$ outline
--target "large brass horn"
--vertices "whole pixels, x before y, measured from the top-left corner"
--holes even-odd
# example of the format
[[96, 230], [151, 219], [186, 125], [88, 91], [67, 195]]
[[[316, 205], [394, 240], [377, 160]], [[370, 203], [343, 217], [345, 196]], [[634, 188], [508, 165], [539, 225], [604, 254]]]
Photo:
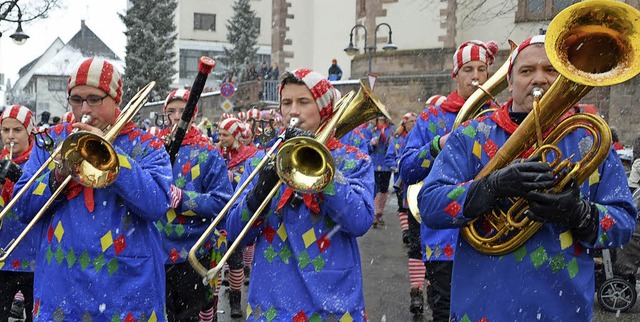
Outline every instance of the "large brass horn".
[[[606, 86], [623, 82], [637, 75], [640, 70], [638, 46], [640, 42], [640, 11], [624, 3], [613, 1], [594, 0], [575, 4], [560, 12], [551, 22], [546, 34], [545, 47], [549, 59], [560, 75], [539, 102], [534, 102], [534, 113], [530, 113], [507, 141], [475, 178], [479, 179], [507, 165], [535, 144], [537, 131], [545, 132], [578, 101], [595, 86]], [[529, 220], [522, 212], [527, 208], [525, 200], [514, 200], [514, 205], [506, 213], [496, 210], [480, 217], [461, 229], [461, 235], [479, 252], [490, 255], [501, 255], [515, 250], [527, 241], [542, 224]], [[561, 136], [577, 127], [583, 127], [592, 133], [594, 139], [593, 148], [582, 161], [574, 163], [567, 160], [561, 160], [562, 156], [555, 150], [557, 162], [552, 163], [555, 173], [560, 175], [558, 182], [551, 192], [561, 191], [574, 176], [580, 184], [601, 164], [610, 150], [611, 136], [609, 128], [601, 118], [593, 115], [579, 114], [566, 119], [547, 136], [548, 141], [543, 142], [534, 152], [544, 155], [551, 149], [555, 149], [554, 144]], [[487, 226], [492, 228], [490, 233], [485, 233]], [[562, 167], [569, 168], [563, 172]], [[569, 173], [566, 177], [561, 173]]]
[[81, 184], [89, 187], [98, 188], [108, 186], [116, 179], [119, 172], [119, 164], [117, 155], [111, 144], [125, 125], [129, 123], [148, 99], [149, 94], [155, 86], [155, 82], [150, 82], [133, 97], [131, 101], [127, 104], [108, 131], [103, 137], [89, 132], [81, 131], [75, 131], [71, 134], [52, 152], [50, 156], [26, 183], [24, 187], [17, 192], [0, 213], [0, 221], [9, 212], [26, 191], [54, 161], [57, 156], [61, 156], [63, 166], [70, 171], [70, 174], [56, 190], [42, 208], [20, 234], [17, 238], [12, 240], [5, 248], [0, 249], [0, 263], [4, 262], [26, 235], [41, 218], [53, 202], [71, 180], [75, 179]]
[[368, 87], [361, 81], [358, 93], [350, 92], [337, 102], [333, 115], [321, 125], [314, 138], [299, 137], [288, 140], [279, 149], [275, 157], [277, 172], [280, 179], [246, 224], [237, 238], [228, 248], [226, 252], [215, 267], [208, 270], [200, 264], [196, 254], [226, 215], [231, 207], [264, 165], [273, 159], [279, 144], [284, 141], [284, 133], [280, 136], [248, 177], [237, 189], [229, 201], [191, 249], [188, 256], [190, 263], [203, 278], [203, 282], [207, 284], [216, 277], [240, 242], [278, 191], [283, 183], [295, 190], [310, 193], [322, 190], [332, 180], [335, 170], [334, 161], [329, 151], [324, 144], [332, 136], [339, 138], [363, 123], [378, 116], [383, 116], [390, 118], [386, 109], [373, 95]]

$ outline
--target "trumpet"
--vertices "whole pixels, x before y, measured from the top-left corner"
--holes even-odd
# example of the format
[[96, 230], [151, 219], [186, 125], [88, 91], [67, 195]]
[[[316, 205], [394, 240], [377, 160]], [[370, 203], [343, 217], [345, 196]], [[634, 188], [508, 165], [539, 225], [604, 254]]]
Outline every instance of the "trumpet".
[[[272, 199], [280, 189], [281, 185], [285, 184], [297, 192], [312, 193], [323, 190], [331, 181], [335, 172], [335, 165], [332, 155], [324, 144], [332, 136], [340, 138], [361, 124], [379, 116], [390, 118], [386, 108], [373, 96], [368, 87], [361, 81], [358, 93], [351, 91], [336, 103], [335, 112], [328, 121], [324, 122], [316, 133], [316, 138], [298, 137], [290, 139], [285, 142], [285, 132], [278, 137], [275, 142], [245, 181], [241, 184], [228, 202], [189, 252], [188, 258], [197, 273], [203, 277], [203, 283], [207, 284], [216, 277], [226, 262]], [[230, 245], [216, 267], [208, 270], [200, 264], [196, 254], [239, 197], [266, 163], [274, 160], [274, 154], [277, 173], [280, 179], [248, 221], [236, 240]], [[291, 128], [296, 126], [296, 120], [292, 118]], [[283, 142], [282, 146], [278, 147]]]
[[[150, 82], [133, 97], [103, 137], [89, 132], [75, 130], [52, 152], [50, 156], [26, 183], [5, 206], [0, 215], [0, 220], [5, 217], [30, 186], [34, 184], [52, 162], [58, 167], [66, 170], [70, 173], [52, 194], [50, 198], [21, 233], [6, 246], [0, 249], [0, 263], [4, 262], [41, 218], [53, 202], [73, 178], [82, 185], [94, 188], [100, 188], [108, 186], [117, 178], [119, 171], [119, 163], [117, 155], [111, 143], [126, 124], [130, 122], [147, 100], [152, 90], [155, 86], [155, 82]], [[82, 118], [82, 123], [90, 123], [90, 116], [86, 115]], [[59, 157], [63, 159], [59, 162], [55, 161]]]

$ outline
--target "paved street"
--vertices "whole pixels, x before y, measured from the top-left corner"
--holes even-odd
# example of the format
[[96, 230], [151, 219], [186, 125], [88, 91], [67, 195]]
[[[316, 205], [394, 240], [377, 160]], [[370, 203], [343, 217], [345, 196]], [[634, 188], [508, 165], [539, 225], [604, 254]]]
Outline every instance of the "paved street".
[[[371, 230], [359, 240], [364, 279], [366, 309], [370, 321], [378, 322], [430, 321], [431, 312], [425, 307], [425, 316], [413, 317], [409, 310], [409, 282], [407, 264], [406, 248], [401, 241], [401, 229], [396, 214], [397, 203], [394, 195], [390, 195], [385, 210], [385, 216], [386, 226]], [[636, 304], [629, 312], [617, 314], [603, 311], [599, 307], [596, 300], [595, 309], [595, 322], [603, 322], [607, 321], [626, 322], [640, 321], [640, 304]], [[231, 319], [228, 315], [228, 302], [227, 293], [222, 289], [218, 317], [220, 321], [242, 321], [245, 319]], [[243, 310], [246, 306], [246, 286], [243, 292]]]

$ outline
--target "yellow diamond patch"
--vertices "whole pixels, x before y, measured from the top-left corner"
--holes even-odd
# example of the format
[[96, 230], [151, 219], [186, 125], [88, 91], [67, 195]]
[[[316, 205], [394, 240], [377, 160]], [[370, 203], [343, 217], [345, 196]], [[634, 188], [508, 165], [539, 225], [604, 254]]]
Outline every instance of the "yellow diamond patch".
[[592, 174], [589, 178], [589, 185], [593, 185], [599, 183], [600, 177], [599, 171], [597, 169], [596, 171], [592, 173]]
[[123, 155], [119, 154], [118, 153], [118, 158], [119, 164], [120, 166], [129, 169], [131, 169], [131, 166], [129, 162], [127, 157]]
[[560, 238], [561, 248], [563, 250], [569, 247], [573, 244], [573, 239], [572, 234], [570, 230], [568, 230], [565, 232], [560, 234]]
[[175, 212], [174, 208], [170, 208], [167, 212], [166, 215], [168, 222], [169, 223], [173, 222], [173, 221], [177, 216]]
[[61, 220], [57, 225], [55, 229], [54, 234], [56, 237], [58, 241], [58, 243], [60, 243], [62, 238], [64, 234], [64, 229], [62, 225]]
[[348, 311], [347, 313], [346, 313], [340, 318], [340, 322], [352, 322], [353, 320], [353, 319]]
[[427, 159], [426, 159], [422, 162], [421, 167], [425, 168], [429, 168], [431, 164], [431, 161]]
[[192, 180], [195, 180], [200, 174], [200, 166], [201, 165], [197, 164], [193, 167], [192, 166], [191, 172]]
[[432, 253], [433, 255], [433, 250], [428, 246], [426, 246], [425, 251], [426, 259], [432, 258], [431, 257]]
[[310, 229], [302, 235], [303, 240], [305, 244], [305, 248], [308, 248], [311, 244], [315, 243], [316, 239], [315, 232], [313, 228]]
[[473, 150], [473, 155], [474, 155], [479, 159], [481, 158], [482, 152], [482, 147], [477, 140], [476, 142], [475, 140]]
[[280, 237], [282, 241], [286, 241], [287, 237], [287, 233], [284, 225], [282, 225], [278, 228], [277, 233], [279, 237]]
[[42, 195], [47, 186], [47, 185], [41, 182], [40, 182], [36, 188], [33, 193], [35, 195]]
[[102, 249], [103, 252], [110, 247], [113, 243], [112, 235], [111, 231], [108, 231], [105, 235], [100, 238]]
[[154, 310], [148, 320], [148, 322], [157, 322], [157, 317], [155, 312]]

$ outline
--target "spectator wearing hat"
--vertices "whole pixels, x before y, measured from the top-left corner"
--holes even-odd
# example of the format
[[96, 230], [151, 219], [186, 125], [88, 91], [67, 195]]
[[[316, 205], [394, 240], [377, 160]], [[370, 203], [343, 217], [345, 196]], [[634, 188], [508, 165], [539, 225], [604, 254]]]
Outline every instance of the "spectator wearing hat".
[[[441, 229], [458, 229], [469, 224], [473, 220], [478, 233], [490, 228], [484, 225], [488, 210], [505, 211], [513, 204], [505, 200], [519, 197], [526, 201], [529, 208], [523, 213], [531, 220], [541, 223], [540, 228], [515, 251], [501, 255], [489, 255], [478, 251], [461, 236], [455, 241], [457, 246], [452, 281], [451, 306], [451, 320], [522, 321], [544, 320], [573, 321], [592, 321], [594, 316], [594, 249], [619, 247], [629, 241], [636, 225], [636, 209], [627, 185], [624, 169], [615, 151], [611, 148], [605, 160], [583, 184], [574, 180], [555, 193], [546, 192], [552, 187], [559, 188], [555, 184], [556, 176], [549, 163], [558, 161], [555, 156], [559, 154], [573, 163], [580, 161], [584, 143], [593, 141], [588, 130], [580, 129], [570, 132], [555, 144], [560, 152], [547, 154], [547, 162], [538, 162], [539, 157], [524, 153], [521, 162], [513, 162], [481, 179], [474, 179], [510, 137], [533, 108], [532, 88], [537, 87], [547, 92], [558, 76], [545, 51], [545, 35], [540, 35], [525, 40], [512, 54], [508, 71], [508, 85], [513, 98], [490, 115], [471, 120], [452, 132], [418, 195], [418, 204], [423, 222], [430, 227]], [[477, 148], [490, 145], [496, 149]]]
[[[373, 223], [373, 171], [370, 158], [356, 148], [347, 146], [332, 137], [325, 144], [336, 161], [336, 174], [332, 182], [321, 192], [306, 194], [295, 193], [291, 188], [283, 185], [273, 200], [266, 200], [267, 206], [255, 225], [251, 226], [242, 242], [256, 242], [256, 249], [249, 289], [247, 309], [252, 313], [246, 315], [247, 321], [261, 321], [275, 317], [279, 320], [335, 320], [366, 321], [363, 291], [361, 263], [357, 238], [365, 234]], [[298, 128], [288, 128], [285, 133], [286, 138], [312, 135], [333, 112], [339, 95], [327, 79], [317, 72], [304, 68], [285, 73], [280, 85], [281, 97], [280, 111], [287, 125], [293, 117], [299, 119]], [[257, 210], [279, 179], [274, 166], [270, 164], [261, 169], [235, 203], [230, 211], [227, 226], [230, 241], [235, 239], [246, 224], [249, 216]], [[239, 182], [244, 182], [264, 153], [260, 150], [256, 156], [245, 163], [245, 170]], [[312, 91], [315, 87], [323, 90]]]
[[341, 80], [343, 73], [341, 69], [338, 65], [337, 63], [337, 59], [333, 58], [332, 63], [328, 70], [328, 78], [330, 81], [334, 81]]
[[[258, 149], [252, 145], [245, 145], [240, 142], [242, 135], [245, 130], [244, 125], [239, 119], [233, 118], [228, 118], [221, 122], [220, 133], [220, 144], [227, 167], [229, 178], [234, 189], [236, 188], [244, 171], [245, 161], [256, 155]], [[247, 274], [248, 276], [254, 252], [254, 245], [248, 245], [243, 248], [236, 248], [231, 255], [227, 263], [229, 267], [228, 279], [229, 287], [230, 316], [233, 318], [242, 318], [241, 299], [242, 286]]]
[[[204, 286], [200, 275], [193, 269], [188, 260], [186, 251], [196, 244], [200, 237], [229, 200], [233, 191], [230, 183], [226, 178], [225, 163], [220, 153], [209, 140], [194, 124], [199, 109], [196, 104], [194, 113], [191, 119], [172, 168], [173, 180], [171, 187], [171, 205], [165, 216], [156, 221], [156, 225], [161, 235], [165, 259], [167, 315], [169, 321], [206, 321], [217, 320], [213, 317], [217, 313], [218, 287], [217, 279], [212, 280], [210, 287]], [[190, 94], [189, 90], [179, 89], [169, 93], [165, 100], [163, 111], [169, 118], [172, 124], [179, 124]], [[218, 239], [221, 232], [216, 230], [208, 243], [197, 252], [198, 259], [205, 268], [211, 264], [211, 254], [220, 254]], [[171, 128], [165, 128], [160, 137], [170, 135]]]
[[[31, 313], [33, 306], [33, 288], [37, 241], [38, 236], [36, 231], [31, 230], [0, 268], [0, 321], [6, 321], [10, 318], [23, 318], [23, 321], [32, 321]], [[11, 199], [15, 184], [21, 176], [24, 165], [29, 158], [34, 143], [35, 123], [35, 116], [26, 106], [14, 105], [5, 109], [0, 116], [0, 126], [4, 147], [0, 155], [0, 184], [2, 188], [1, 196], [3, 208]], [[15, 215], [9, 214], [3, 218], [0, 236], [0, 246], [5, 247], [25, 229], [26, 224], [21, 223]], [[23, 307], [17, 307], [10, 313], [12, 302], [18, 293], [22, 296], [23, 301], [18, 303], [23, 303]], [[27, 315], [22, 315], [24, 310]]]
[[397, 214], [401, 224], [402, 234], [402, 243], [409, 245], [408, 216], [408, 206], [406, 203], [406, 186], [403, 184], [398, 172], [398, 166], [408, 133], [415, 125], [417, 114], [413, 112], [409, 112], [403, 115], [401, 122], [394, 132], [389, 144], [385, 157], [385, 162], [392, 170], [394, 174], [394, 178], [393, 178], [395, 193], [397, 197], [398, 207]]
[[[428, 101], [432, 106], [425, 108], [418, 118], [414, 129], [410, 132], [400, 161], [400, 174], [405, 184], [412, 185], [424, 180], [430, 171], [436, 156], [444, 145], [447, 135], [451, 131], [456, 116], [468, 97], [489, 78], [489, 69], [499, 48], [494, 41], [484, 42], [478, 40], [466, 41], [458, 47], [453, 56], [453, 69], [452, 76], [457, 88], [444, 99], [438, 96], [431, 97]], [[416, 281], [425, 274], [421, 266], [420, 259], [424, 262], [426, 269], [428, 306], [432, 309], [434, 321], [449, 321], [449, 302], [451, 274], [455, 253], [458, 229], [435, 230], [417, 222], [412, 216], [408, 216], [410, 229], [409, 269], [412, 281]], [[410, 310], [415, 314], [423, 313], [423, 292], [416, 282], [416, 287], [412, 289]], [[485, 104], [482, 109], [490, 108], [490, 104]]]
[[[162, 141], [137, 128], [134, 122], [124, 125], [111, 144], [119, 158], [119, 174], [112, 184], [103, 188], [84, 187], [74, 180], [67, 185], [40, 222], [34, 281], [34, 316], [43, 321], [64, 320], [74, 321], [89, 320], [137, 320], [144, 319], [165, 321], [165, 297], [160, 295], [165, 293], [165, 276], [161, 237], [155, 223], [165, 215], [170, 203], [171, 167]], [[77, 121], [85, 115], [91, 118], [89, 123], [64, 123], [51, 127], [48, 132], [54, 142], [62, 142], [75, 128], [102, 136], [107, 128], [113, 124], [120, 113], [118, 106], [121, 102], [122, 84], [120, 75], [112, 63], [99, 58], [91, 58], [84, 61], [72, 72], [68, 82], [68, 100]], [[24, 194], [13, 209], [23, 223], [29, 222], [69, 175], [69, 170], [59, 165], [46, 169], [35, 184], [26, 189]], [[49, 157], [49, 153], [37, 143], [23, 168], [24, 174], [14, 187], [19, 191]]]

